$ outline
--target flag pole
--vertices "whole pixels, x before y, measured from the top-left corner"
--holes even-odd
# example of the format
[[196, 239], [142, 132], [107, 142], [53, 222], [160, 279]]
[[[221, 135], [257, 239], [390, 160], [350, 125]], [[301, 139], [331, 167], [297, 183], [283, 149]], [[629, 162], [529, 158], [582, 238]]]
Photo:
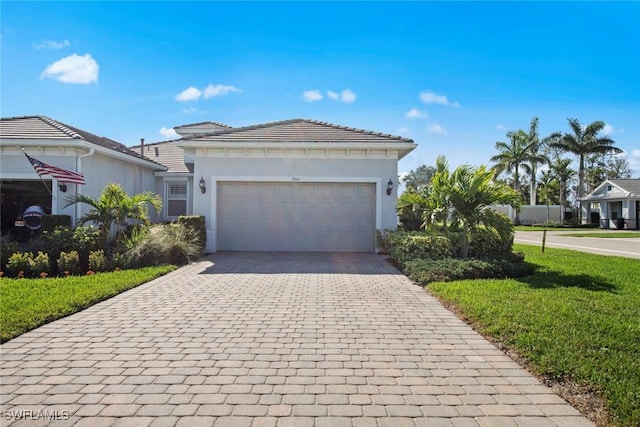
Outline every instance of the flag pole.
[[[53, 198], [53, 196], [52, 192], [49, 188], [44, 180], [40, 174], [38, 174], [39, 177], [41, 181], [45, 187], [52, 198]], [[27, 155], [26, 150], [25, 152], [24, 148], [21, 148], [21, 149], [25, 155]], [[53, 180], [52, 181], [53, 183]]]

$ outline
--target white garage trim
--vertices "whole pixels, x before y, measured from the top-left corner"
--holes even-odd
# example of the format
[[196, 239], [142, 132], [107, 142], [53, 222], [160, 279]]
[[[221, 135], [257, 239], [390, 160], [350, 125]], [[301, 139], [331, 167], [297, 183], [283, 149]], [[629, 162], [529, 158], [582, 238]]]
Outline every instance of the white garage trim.
[[378, 230], [382, 229], [382, 199], [383, 195], [382, 184], [382, 179], [378, 177], [317, 177], [285, 176], [212, 176], [210, 181], [211, 199], [211, 206], [209, 212], [209, 217], [206, 222], [212, 226], [207, 231], [207, 241], [213, 243], [212, 251], [217, 251], [217, 247], [218, 241], [217, 236], [217, 204], [218, 196], [217, 191], [219, 182], [249, 182], [272, 183], [371, 183], [375, 184], [375, 193], [376, 197], [375, 204], [375, 226]]

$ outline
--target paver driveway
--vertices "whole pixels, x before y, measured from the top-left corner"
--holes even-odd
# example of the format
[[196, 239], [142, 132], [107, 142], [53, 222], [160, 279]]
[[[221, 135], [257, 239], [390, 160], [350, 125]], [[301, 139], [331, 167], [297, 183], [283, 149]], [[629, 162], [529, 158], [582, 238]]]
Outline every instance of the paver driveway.
[[592, 425], [576, 411], [410, 281], [375, 254], [294, 254], [218, 253], [67, 318], [48, 324], [2, 345], [2, 395], [3, 425], [81, 425], [279, 426], [486, 426], [581, 426]]

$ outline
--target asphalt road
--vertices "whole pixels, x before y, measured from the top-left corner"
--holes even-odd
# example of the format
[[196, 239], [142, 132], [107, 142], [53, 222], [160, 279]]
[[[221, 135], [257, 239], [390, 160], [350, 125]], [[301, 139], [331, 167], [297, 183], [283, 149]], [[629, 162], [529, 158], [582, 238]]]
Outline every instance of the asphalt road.
[[[567, 236], [567, 234], [576, 234], [581, 232], [571, 231], [548, 231], [546, 237], [546, 247], [550, 247], [574, 250], [604, 255], [626, 257], [640, 259], [640, 233], [638, 238], [614, 238], [578, 237]], [[515, 238], [515, 242], [518, 243], [541, 246], [543, 234], [543, 231], [516, 231]], [[584, 233], [593, 233], [595, 230], [589, 230]], [[602, 233], [616, 233], [614, 232], [602, 231]]]

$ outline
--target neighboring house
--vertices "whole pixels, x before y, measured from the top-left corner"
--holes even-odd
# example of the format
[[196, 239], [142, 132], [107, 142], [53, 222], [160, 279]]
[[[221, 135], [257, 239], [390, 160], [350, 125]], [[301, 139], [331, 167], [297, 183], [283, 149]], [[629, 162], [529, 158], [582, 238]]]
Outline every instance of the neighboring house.
[[[121, 183], [130, 195], [154, 188], [156, 179], [153, 173], [166, 170], [164, 166], [141, 157], [122, 144], [107, 138], [101, 137], [65, 124], [44, 116], [0, 118], [0, 175], [2, 234], [8, 233], [13, 225], [16, 217], [22, 215], [25, 209], [32, 205], [40, 206], [45, 213], [70, 215], [74, 224], [79, 217], [88, 210], [87, 206], [79, 204], [65, 208], [67, 196], [81, 193], [96, 198], [108, 182]], [[86, 185], [60, 183], [50, 177], [38, 175], [24, 154], [25, 152], [35, 159], [53, 166], [84, 174]]]
[[583, 199], [583, 218], [589, 218], [596, 219], [597, 215], [596, 210], [599, 209], [599, 221], [601, 228], [624, 229], [640, 229], [640, 179], [611, 179], [605, 181], [592, 192]]

